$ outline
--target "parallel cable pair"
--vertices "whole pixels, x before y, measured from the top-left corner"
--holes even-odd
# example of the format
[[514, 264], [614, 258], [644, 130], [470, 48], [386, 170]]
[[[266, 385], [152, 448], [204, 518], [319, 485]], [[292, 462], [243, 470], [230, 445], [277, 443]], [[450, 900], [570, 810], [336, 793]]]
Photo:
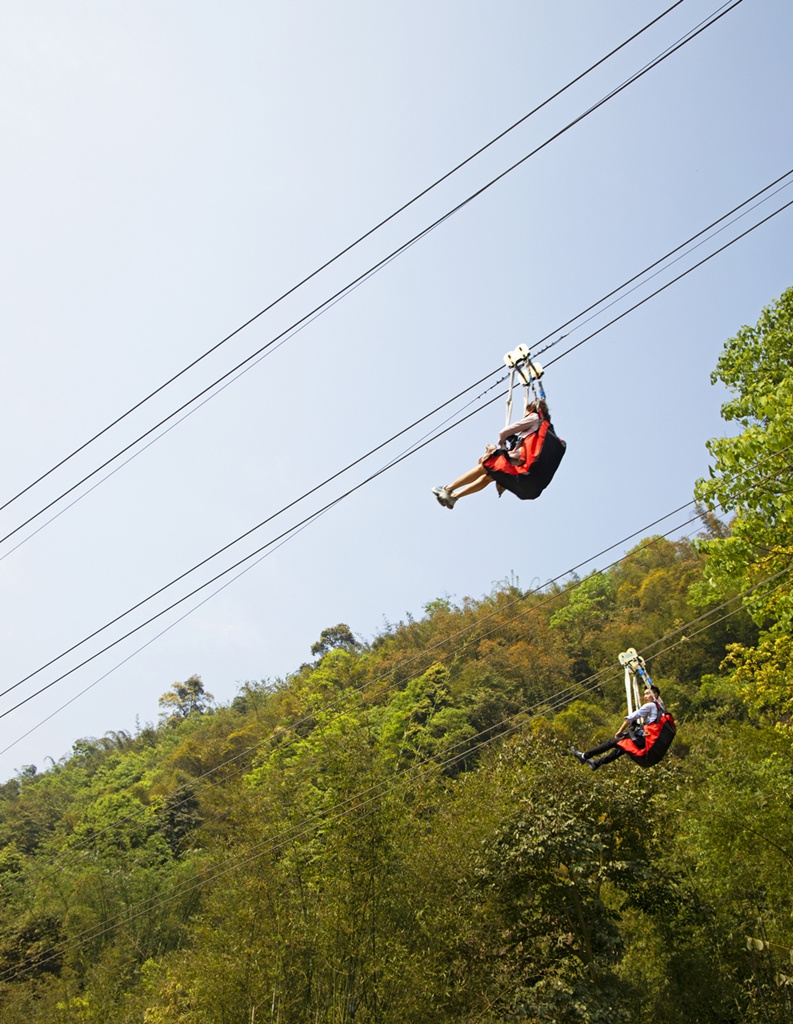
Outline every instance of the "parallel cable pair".
[[[674, 263], [678, 262], [695, 249], [699, 247], [732, 224], [736, 222], [792, 184], [793, 169], [792, 168], [721, 216], [699, 231], [635, 274], [600, 298], [544, 336], [537, 340], [534, 345], [546, 342], [555, 335], [560, 335], [555, 339], [534, 352], [538, 356], [552, 348], [570, 334], [573, 330], [577, 330], [585, 324], [635, 290], [654, 277], [661, 273]], [[48, 525], [58, 518], [122, 468], [145, 451], [149, 447], [204, 404], [203, 402], [184, 415], [183, 420], [179, 420], [167, 427], [165, 431], [153, 438], [142, 448], [138, 450], [104, 477], [93, 484], [91, 488], [74, 498], [72, 502], [60, 510], [15, 545], [0, 555], [0, 561], [6, 558]], [[321, 483], [318, 487], [323, 486], [382, 448], [389, 444], [403, 434], [413, 429], [423, 421], [430, 418], [447, 406], [451, 404], [483, 382], [501, 371], [501, 366], [483, 377], [472, 385], [460, 392], [414, 422], [407, 427], [341, 470]], [[764, 220], [755, 225], [742, 235], [732, 240], [723, 247], [702, 260], [649, 296], [626, 311], [622, 316], [626, 315], [656, 295], [688, 273], [700, 266], [732, 244], [786, 208], [782, 207]], [[26, 522], [0, 539], [0, 543], [5, 540], [10, 539], [21, 527], [34, 520], [48, 508], [40, 510]], [[618, 317], [601, 327], [598, 333], [622, 318]], [[565, 334], [558, 334], [565, 329], [578, 321], [582, 321]], [[312, 488], [298, 500], [311, 495], [317, 488]], [[595, 334], [590, 334], [578, 344], [591, 339]], [[225, 383], [222, 388], [228, 387], [237, 377]], [[65, 497], [68, 492], [64, 492], [53, 504]], [[643, 281], [639, 280], [651, 272], [655, 272]], [[292, 507], [293, 502], [280, 511], [285, 511]], [[204, 403], [209, 401], [213, 395], [204, 399]], [[775, 192], [770, 191], [778, 185], [780, 186]], [[696, 245], [692, 245], [699, 237], [701, 239]], [[593, 313], [598, 307], [602, 307], [597, 313]], [[737, 214], [732, 221], [727, 219]], [[719, 224], [723, 226], [715, 230]], [[670, 263], [666, 262], [674, 256]], [[586, 314], [591, 314], [583, 320]], [[265, 520], [260, 526], [270, 520]], [[239, 540], [248, 534], [243, 534]], [[634, 286], [628, 289], [629, 284]], [[737, 212], [743, 209], [743, 213]], [[612, 299], [611, 303], [606, 301]]]
[[[711, 223], [674, 248], [595, 302], [591, 304], [574, 317], [566, 321], [561, 325], [538, 340], [535, 344], [541, 344], [589, 313], [591, 314], [584, 319], [569, 331], [535, 351], [536, 356], [541, 355], [559, 343], [573, 331], [578, 330], [587, 323], [640, 287], [686, 256], [732, 224], [746, 216], [752, 211], [792, 184], [793, 169], [791, 169]], [[126, 465], [140, 455], [149, 447], [181, 423], [185, 419], [235, 381], [238, 377], [233, 377], [224, 384], [222, 388], [208, 396], [198, 405], [193, 406], [183, 417], [170, 425], [160, 434], [150, 439], [146, 445], [135, 452], [95, 483], [87, 490], [80, 494], [33, 531], [10, 548], [0, 555], [0, 561], [5, 559], [39, 532], [62, 515]], [[771, 219], [792, 204], [788, 203], [776, 210], [770, 215], [754, 225], [742, 234], [734, 238], [719, 249], [707, 256], [624, 312], [579, 342], [574, 348], [579, 346], [627, 315], [703, 264]], [[365, 459], [400, 436], [452, 403], [483, 382], [502, 370], [500, 366], [472, 385], [437, 407], [391, 438], [325, 481], [301, 497], [305, 497]], [[708, 235], [685, 252], [681, 253], [664, 266], [660, 266], [681, 250], [688, 246], [703, 234]], [[744, 207], [749, 207], [742, 213], [738, 213], [731, 222], [727, 220]], [[8, 539], [17, 531], [15, 530], [0, 539], [0, 544], [4, 540]], [[240, 372], [240, 376], [257, 364], [259, 360]], [[47, 509], [42, 509], [27, 521], [32, 521]], [[649, 277], [642, 281], [637, 280], [650, 272], [654, 271]], [[712, 231], [720, 223], [727, 221], [722, 227]], [[781, 186], [774, 192], [769, 191], [777, 185]], [[590, 312], [600, 306], [603, 307], [594, 313]], [[555, 359], [545, 365], [550, 366]], [[748, 205], [757, 200], [754, 206]], [[67, 496], [65, 491], [60, 497]], [[711, 230], [713, 234], [706, 234]], [[628, 288], [632, 283], [634, 287]], [[769, 193], [762, 198], [764, 193]], [[622, 295], [616, 294], [623, 291]], [[292, 507], [291, 503], [286, 508]], [[607, 302], [608, 298], [613, 301]], [[780, 185], [784, 180], [785, 184]]]
[[[290, 336], [305, 323], [311, 320], [408, 249], [547, 146], [627, 88], [737, 7], [744, 0], [730, 0], [697, 26], [627, 79], [543, 142], [368, 269], [204, 388], [173, 411], [2, 537], [0, 543], [5, 542], [74, 491], [228, 379], [236, 375], [263, 353]], [[3, 504], [1, 511], [46, 478], [209, 355], [335, 261], [463, 166], [531, 116], [677, 7], [683, 0], [678, 1], [620, 45], [495, 138], [319, 268], [149, 394]]]

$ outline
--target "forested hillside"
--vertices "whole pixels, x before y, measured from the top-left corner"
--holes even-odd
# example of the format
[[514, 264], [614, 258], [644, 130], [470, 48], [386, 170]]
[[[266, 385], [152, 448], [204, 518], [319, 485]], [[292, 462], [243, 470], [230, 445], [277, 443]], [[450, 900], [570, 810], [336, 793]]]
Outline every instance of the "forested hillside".
[[[79, 741], [68, 758], [42, 772], [32, 766], [0, 788], [0, 1017], [4, 1023], [245, 1024], [497, 1022], [783, 1022], [793, 1017], [793, 762], [791, 659], [793, 520], [793, 293], [792, 289], [728, 343], [715, 374], [732, 392], [723, 414], [739, 426], [737, 436], [712, 442], [713, 474], [696, 485], [699, 515], [689, 539], [646, 538], [606, 570], [527, 593], [510, 581], [480, 600], [432, 600], [422, 618], [387, 627], [371, 644], [361, 643], [344, 623], [324, 631], [307, 662], [287, 678], [246, 684], [229, 706], [217, 707], [197, 676], [168, 688], [158, 725]], [[624, 758], [593, 773], [577, 763], [568, 750], [612, 736], [624, 714], [622, 675], [615, 655], [630, 646], [638, 648], [678, 723], [677, 738], [661, 765], [643, 770]]]

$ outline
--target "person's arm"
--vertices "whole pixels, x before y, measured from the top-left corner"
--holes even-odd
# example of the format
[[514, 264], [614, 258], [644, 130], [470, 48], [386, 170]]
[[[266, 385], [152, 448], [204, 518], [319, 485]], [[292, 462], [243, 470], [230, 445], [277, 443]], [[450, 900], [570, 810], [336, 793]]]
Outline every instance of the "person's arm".
[[[631, 724], [640, 718], [646, 721], [655, 708], [655, 704], [649, 703], [643, 705], [638, 709], [625, 717], [619, 730], [615, 735], [616, 739], [619, 737], [628, 730]], [[656, 720], [653, 717], [652, 721]]]
[[538, 413], [532, 412], [522, 419], [505, 427], [499, 434], [499, 446], [509, 437], [515, 434], [519, 434], [524, 437], [536, 432], [539, 428], [541, 420]]

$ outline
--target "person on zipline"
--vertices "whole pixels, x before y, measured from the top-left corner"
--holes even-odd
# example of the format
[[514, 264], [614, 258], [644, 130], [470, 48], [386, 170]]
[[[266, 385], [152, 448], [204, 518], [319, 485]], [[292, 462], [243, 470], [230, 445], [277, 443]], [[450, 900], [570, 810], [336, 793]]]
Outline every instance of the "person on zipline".
[[[635, 711], [626, 716], [620, 728], [613, 738], [585, 752], [581, 752], [573, 746], [572, 753], [581, 764], [586, 765], [593, 771], [627, 754], [637, 763], [644, 767], [655, 765], [661, 760], [672, 741], [676, 730], [674, 720], [661, 701], [659, 688], [651, 683], [646, 686], [643, 697], [645, 703]], [[636, 724], [638, 719], [643, 719], [643, 726]], [[596, 755], [604, 755], [595, 760]]]
[[488, 445], [478, 464], [449, 485], [431, 488], [441, 506], [451, 509], [459, 498], [481, 491], [492, 482], [496, 483], [499, 497], [504, 490], [509, 490], [523, 500], [536, 498], [551, 480], [565, 452], [566, 444], [558, 438], [553, 430], [546, 400], [541, 399], [527, 403], [523, 419], [506, 426], [500, 433], [497, 446]]

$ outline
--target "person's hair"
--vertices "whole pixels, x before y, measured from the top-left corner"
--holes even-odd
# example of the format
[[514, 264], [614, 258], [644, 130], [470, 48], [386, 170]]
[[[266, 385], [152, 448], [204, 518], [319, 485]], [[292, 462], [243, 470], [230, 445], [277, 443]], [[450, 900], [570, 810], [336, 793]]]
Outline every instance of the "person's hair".
[[546, 419], [550, 419], [549, 409], [545, 399], [538, 400], [534, 400], [526, 403], [526, 416], [533, 412], [540, 410]]
[[653, 692], [656, 697], [660, 697], [660, 689], [654, 684], [648, 684], [647, 688], [648, 688]]

